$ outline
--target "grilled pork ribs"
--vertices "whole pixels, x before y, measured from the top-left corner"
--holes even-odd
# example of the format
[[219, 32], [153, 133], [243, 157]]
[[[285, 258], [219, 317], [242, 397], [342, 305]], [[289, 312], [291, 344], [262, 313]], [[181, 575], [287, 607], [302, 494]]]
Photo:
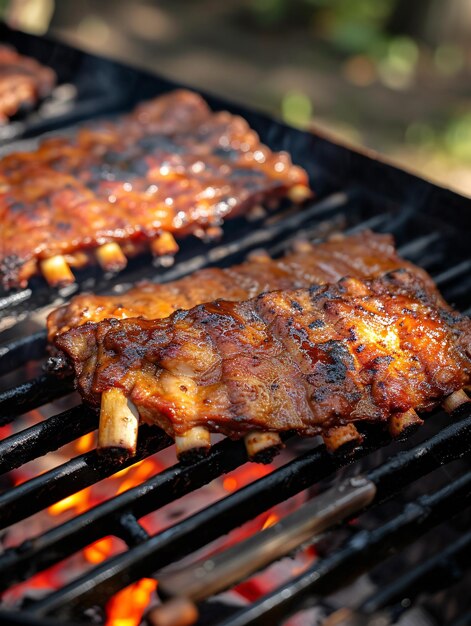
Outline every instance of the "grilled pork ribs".
[[354, 424], [362, 421], [389, 424], [392, 434], [404, 424], [421, 423], [415, 411], [428, 411], [471, 382], [471, 320], [452, 310], [419, 274], [405, 268], [371, 280], [345, 278], [336, 283], [301, 289], [286, 289], [266, 293], [242, 302], [217, 301], [203, 304], [161, 320], [129, 319], [87, 323], [57, 336], [56, 343], [73, 365], [80, 394], [87, 403], [99, 407], [111, 392], [117, 404], [122, 402], [145, 422], [158, 425], [178, 441], [201, 441], [201, 433], [218, 432], [237, 439], [252, 433], [294, 431], [303, 436], [322, 435], [329, 448], [335, 449], [347, 441], [358, 443], [362, 440]]
[[184, 278], [165, 284], [143, 282], [123, 294], [108, 296], [85, 294], [76, 296], [68, 303], [52, 312], [48, 318], [48, 340], [53, 341], [56, 335], [87, 322], [98, 322], [108, 318], [122, 319], [132, 317], [143, 317], [147, 319], [158, 319], [166, 317], [178, 309], [188, 309], [199, 304], [217, 299], [234, 300], [243, 300], [251, 298], [265, 291], [297, 288], [337, 281], [344, 276], [351, 275], [362, 278], [383, 274], [396, 268], [407, 268], [415, 272], [433, 289], [433, 282], [425, 272], [398, 256], [391, 236], [365, 231], [346, 237], [338, 235], [327, 241], [313, 245], [298, 241], [295, 250], [278, 259], [272, 259], [265, 253], [257, 252], [242, 264], [227, 268], [209, 268], [200, 270]]
[[179, 90], [159, 97], [136, 108], [134, 112], [113, 122], [104, 121], [88, 123], [72, 136], [44, 139], [36, 151], [10, 154], [0, 159], [0, 216], [2, 227], [0, 254], [0, 282], [6, 288], [25, 286], [31, 276], [40, 270], [51, 285], [60, 285], [75, 280], [69, 266], [84, 266], [97, 260], [104, 269], [116, 271], [125, 267], [128, 257], [150, 249], [157, 256], [176, 254], [178, 247], [173, 235], [180, 237], [190, 234], [218, 236], [223, 219], [243, 214], [261, 203], [267, 205], [287, 196], [298, 202], [310, 195], [306, 171], [292, 164], [290, 157], [284, 152], [275, 153], [261, 143], [257, 135], [242, 118], [226, 112], [212, 112], [204, 100], [195, 93]]

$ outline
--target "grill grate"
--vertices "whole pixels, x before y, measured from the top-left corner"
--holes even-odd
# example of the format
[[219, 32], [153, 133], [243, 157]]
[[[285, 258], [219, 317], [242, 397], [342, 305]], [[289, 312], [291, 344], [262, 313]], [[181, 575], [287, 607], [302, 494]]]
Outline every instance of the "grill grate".
[[[124, 540], [130, 550], [97, 567], [71, 584], [28, 606], [26, 610], [33, 616], [55, 616], [69, 619], [84, 607], [100, 602], [131, 582], [152, 573], [157, 562], [162, 567], [210, 542], [251, 518], [319, 481], [377, 448], [379, 442], [373, 441], [349, 457], [334, 457], [317, 448], [203, 511], [152, 537], [148, 536], [137, 520], [148, 513], [171, 502], [246, 462], [246, 453], [241, 443], [226, 440], [214, 446], [208, 457], [188, 466], [175, 465], [139, 486], [0, 556], [0, 587], [7, 588], [13, 583], [23, 581], [110, 533]], [[199, 266], [210, 260], [226, 264], [239, 260], [241, 254], [263, 243], [270, 254], [282, 254], [299, 234], [312, 239], [340, 225], [349, 233], [372, 226], [389, 233], [392, 223], [402, 230], [405, 221], [401, 211], [378, 215], [365, 215], [362, 203], [345, 193], [341, 202], [330, 197], [294, 215], [269, 217], [272, 222], [238, 242], [213, 248], [207, 254], [208, 258], [196, 260]], [[140, 430], [140, 443], [136, 459], [125, 462], [104, 459], [92, 451], [77, 457], [0, 495], [0, 517], [2, 527], [7, 527], [133, 463], [169, 446], [172, 441], [156, 429], [144, 426]], [[444, 463], [459, 458], [471, 448], [471, 420], [470, 416], [444, 429], [431, 439], [379, 468], [375, 474], [382, 499], [390, 498], [400, 489]], [[97, 428], [97, 415], [92, 411], [78, 405], [0, 442], [0, 471], [6, 472]], [[427, 268], [440, 266], [441, 272], [435, 277], [447, 299], [460, 298], [462, 282], [469, 273], [469, 262], [447, 263], [453, 240], [444, 245], [443, 238], [434, 231], [406, 241], [399, 249], [400, 253]], [[0, 399], [4, 422], [25, 411], [68, 393], [71, 389], [68, 380], [59, 384], [46, 373], [34, 380], [3, 392]], [[276, 610], [285, 611], [299, 605], [307, 594], [312, 595], [316, 590], [304, 583], [311, 578], [308, 574], [288, 586], [297, 602], [288, 606], [281, 590], [228, 621], [230, 625], [254, 623]], [[28, 356], [28, 340], [7, 345], [5, 352], [18, 367]], [[40, 332], [29, 339], [37, 359], [45, 340]], [[195, 264], [192, 260], [190, 267], [178, 266], [167, 273], [173, 278], [192, 270]], [[441, 508], [449, 518], [453, 508]], [[470, 483], [465, 481], [462, 488], [465, 492]]]
[[[380, 433], [369, 433], [363, 446], [350, 456], [329, 455], [322, 445], [311, 449], [264, 477], [161, 532], [150, 537], [138, 520], [247, 462], [243, 443], [224, 440], [214, 446], [207, 457], [184, 466], [177, 464], [125, 492], [0, 555], [0, 589], [6, 589], [59, 562], [93, 542], [111, 534], [123, 540], [128, 550], [103, 562], [69, 584], [15, 612], [0, 611], [1, 622], [36, 625], [83, 622], [84, 609], [103, 602], [121, 588], [144, 576], [156, 576], [156, 571], [193, 552], [277, 504], [323, 481], [349, 465], [378, 466], [362, 473], [377, 487], [373, 505], [392, 500], [418, 479], [469, 454], [471, 447], [471, 413], [446, 417], [438, 412], [432, 414], [414, 440], [389, 445], [390, 459], [379, 465], [375, 451], [385, 444]], [[367, 228], [395, 234], [400, 254], [428, 270], [448, 301], [464, 312], [470, 313], [471, 263], [463, 230], [469, 231], [469, 201], [314, 135], [294, 131], [256, 114], [223, 104], [226, 108], [241, 113], [273, 149], [289, 149], [295, 160], [311, 172], [318, 198], [300, 210], [287, 206], [253, 224], [240, 219], [227, 223], [222, 243], [208, 245], [191, 238], [183, 244], [174, 267], [152, 271], [156, 281], [174, 280], [206, 265], [227, 266], [241, 261], [249, 251], [262, 246], [273, 256], [283, 254], [299, 236], [315, 241], [338, 229], [351, 233]], [[219, 624], [227, 626], [274, 622], [339, 586], [344, 577], [360, 574], [359, 553], [364, 569], [385, 558], [391, 545], [397, 550], [466, 507], [471, 496], [471, 474], [464, 470], [452, 483], [428, 494], [428, 488], [385, 523], [368, 532], [354, 534], [328, 556], [315, 562], [308, 571]], [[140, 429], [137, 456], [124, 462], [100, 456], [92, 450], [0, 494], [0, 528], [8, 528], [64, 498], [170, 446], [173, 442], [159, 430], [143, 425]], [[8, 375], [17, 368], [24, 376], [31, 361], [45, 361], [46, 336], [41, 329], [24, 336], [18, 321], [69, 298], [71, 292], [51, 292], [38, 281], [32, 288], [0, 296], [0, 327], [9, 327], [0, 346], [0, 375]], [[0, 473], [5, 473], [95, 430], [98, 415], [79, 404], [0, 441]], [[0, 426], [18, 421], [23, 413], [71, 394], [71, 380], [58, 381], [46, 372], [0, 392]], [[102, 107], [108, 111], [133, 102], [132, 90], [143, 98], [168, 88], [170, 83], [103, 61], [121, 86], [128, 81], [127, 90], [117, 89], [117, 100]], [[124, 289], [128, 284], [149, 276], [149, 258], [134, 259], [122, 275], [108, 277], [87, 269], [79, 278], [78, 290], [92, 289], [103, 293]], [[426, 579], [452, 557], [464, 562], [463, 554], [469, 554], [469, 535], [410, 572], [407, 585], [420, 591]], [[393, 605], [402, 592], [407, 579], [401, 579], [357, 608], [363, 618]], [[101, 112], [100, 106], [91, 99], [88, 113], [79, 108], [56, 126]], [[51, 124], [28, 130], [28, 134], [54, 128]], [[82, 57], [93, 67], [93, 56]], [[21, 41], [43, 41], [21, 36]]]
[[372, 531], [363, 531], [358, 535], [349, 540], [331, 556], [317, 562], [303, 574], [292, 581], [230, 618], [221, 622], [219, 626], [242, 626], [266, 623], [268, 619], [277, 624], [283, 616], [299, 607], [306, 598], [312, 598], [319, 593], [323, 595], [337, 588], [352, 575], [368, 569], [387, 557], [392, 546], [396, 548], [410, 544], [424, 533], [458, 512], [471, 501], [471, 471], [451, 484], [429, 495], [421, 496], [410, 505], [406, 505], [402, 513], [383, 525]]

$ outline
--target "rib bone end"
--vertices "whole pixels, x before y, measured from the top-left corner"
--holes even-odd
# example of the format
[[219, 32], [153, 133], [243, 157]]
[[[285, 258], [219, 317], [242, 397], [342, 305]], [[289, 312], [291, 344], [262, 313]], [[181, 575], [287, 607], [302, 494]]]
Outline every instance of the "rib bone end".
[[117, 272], [125, 268], [127, 264], [127, 259], [118, 243], [114, 242], [109, 242], [99, 247], [96, 251], [96, 257], [101, 267], [106, 271]]
[[179, 247], [175, 239], [171, 233], [167, 232], [163, 232], [151, 242], [151, 249], [152, 253], [156, 256], [171, 256], [175, 255], [179, 251]]
[[314, 248], [313, 244], [309, 241], [309, 240], [301, 238], [297, 238], [293, 243], [292, 247], [295, 252], [302, 253], [312, 253]]
[[329, 452], [336, 452], [340, 451], [345, 452], [356, 447], [363, 442], [363, 438], [355, 426], [351, 423], [331, 429], [322, 435], [325, 445]]
[[466, 394], [464, 390], [458, 390], [453, 393], [449, 396], [443, 401], [442, 405], [444, 409], [447, 413], [452, 414], [461, 407], [471, 402], [471, 398]]
[[102, 451], [111, 449], [116, 450], [122, 450], [125, 455], [133, 456], [136, 451], [139, 420], [139, 415], [137, 409], [133, 403], [127, 398], [122, 390], [118, 388], [114, 388], [109, 390], [104, 391], [102, 395], [98, 439], [98, 450]]
[[183, 434], [175, 437], [175, 443], [177, 456], [180, 461], [190, 462], [208, 453], [211, 446], [211, 442], [210, 433], [206, 427], [196, 426], [187, 431]]
[[274, 432], [251, 431], [245, 436], [244, 440], [248, 456], [251, 461], [262, 463], [270, 463], [274, 457], [284, 445], [278, 433]]
[[417, 414], [414, 409], [409, 409], [408, 411], [401, 413], [397, 413], [392, 415], [389, 420], [388, 425], [389, 432], [392, 437], [395, 438], [408, 436], [424, 423], [422, 419]]
[[254, 262], [261, 263], [271, 262], [273, 260], [272, 259], [268, 253], [264, 249], [260, 248], [258, 249], [253, 250], [247, 255], [247, 259]]
[[74, 276], [68, 264], [62, 255], [57, 255], [40, 261], [40, 268], [43, 275], [46, 280], [51, 287], [61, 287], [75, 282]]
[[153, 626], [190, 626], [196, 622], [198, 618], [198, 610], [194, 603], [190, 599], [176, 597], [151, 610], [147, 616], [147, 621]]
[[301, 184], [297, 184], [292, 187], [288, 192], [288, 196], [291, 201], [295, 203], [301, 203], [308, 199], [312, 197], [312, 191], [306, 186]]
[[267, 212], [266, 210], [263, 206], [259, 205], [255, 205], [247, 212], [246, 217], [248, 221], [256, 221], [262, 219], [267, 216]]

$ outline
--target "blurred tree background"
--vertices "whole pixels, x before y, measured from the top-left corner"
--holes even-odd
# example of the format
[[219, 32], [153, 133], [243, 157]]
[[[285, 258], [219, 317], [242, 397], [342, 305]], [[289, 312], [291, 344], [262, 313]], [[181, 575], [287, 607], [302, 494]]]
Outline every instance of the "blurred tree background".
[[79, 0], [0, 0], [9, 22], [39, 32], [48, 31], [84, 48], [142, 66], [181, 81], [270, 112], [297, 126], [328, 131], [339, 139], [371, 148], [430, 178], [471, 196], [471, 0], [270, 0]]

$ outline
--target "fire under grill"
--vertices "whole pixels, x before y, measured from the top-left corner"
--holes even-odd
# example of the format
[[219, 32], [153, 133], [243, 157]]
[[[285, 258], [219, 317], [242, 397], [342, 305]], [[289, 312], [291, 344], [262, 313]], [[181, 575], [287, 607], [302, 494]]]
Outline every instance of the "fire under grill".
[[[120, 538], [124, 549], [45, 593], [26, 594], [20, 606], [0, 608], [1, 624], [84, 624], [104, 621], [104, 606], [117, 592], [141, 579], [156, 579], [165, 612], [155, 603], [144, 623], [182, 624], [196, 602], [200, 609], [200, 623], [234, 626], [281, 623], [293, 613], [311, 607], [323, 607], [322, 618], [310, 616], [302, 624], [392, 624], [422, 601], [425, 593], [455, 607], [447, 623], [466, 624], [470, 621], [469, 605], [453, 605], [454, 591], [468, 574], [471, 539], [468, 508], [471, 498], [471, 409], [469, 403], [450, 416], [436, 410], [417, 433], [405, 441], [391, 443], [376, 428], [367, 433], [362, 447], [351, 454], [330, 455], [323, 445], [286, 436], [288, 456], [258, 479], [255, 473], [248, 484], [153, 533], [146, 529], [143, 518], [180, 500], [248, 463], [244, 443], [221, 439], [206, 456], [188, 464], [169, 465], [129, 489], [0, 552], [0, 588], [6, 592], [109, 536]], [[351, 233], [368, 228], [394, 234], [401, 255], [429, 271], [446, 299], [464, 313], [471, 314], [471, 261], [467, 244], [471, 220], [470, 201], [315, 135], [295, 131], [262, 116], [224, 103], [223, 107], [243, 115], [273, 149], [286, 149], [311, 175], [317, 198], [300, 209], [286, 206], [254, 222], [236, 220], [226, 223], [224, 240], [209, 245], [190, 238], [184, 243], [173, 267], [150, 270], [147, 258], [133, 260], [127, 270], [118, 276], [104, 276], [85, 269], [76, 289], [116, 292], [138, 279], [173, 280], [206, 265], [230, 265], [241, 261], [249, 251], [261, 247], [275, 257], [285, 252], [299, 236], [316, 242], [335, 230]], [[97, 414], [78, 403], [58, 413], [56, 409], [73, 390], [71, 380], [59, 380], [39, 369], [47, 357], [45, 333], [34, 319], [44, 306], [65, 300], [71, 293], [53, 292], [38, 281], [29, 289], [0, 296], [1, 323], [5, 329], [0, 347], [0, 374], [4, 381], [0, 397], [0, 427], [13, 428], [27, 411], [46, 410], [44, 418], [0, 440], [0, 525], [5, 538], [19, 524], [72, 495], [172, 446], [172, 440], [156, 428], [141, 426], [137, 456], [126, 461], [98, 455], [93, 449], [60, 461], [53, 469], [29, 471], [27, 480], [14, 484], [14, 473], [97, 429]], [[243, 605], [222, 601], [218, 594], [250, 579], [272, 563], [310, 547], [315, 540], [316, 554], [297, 571], [292, 567], [286, 580]], [[141, 98], [169, 89], [168, 82], [112, 63], [119, 101], [130, 107], [138, 92]], [[213, 554], [205, 547], [301, 493], [307, 496], [272, 525], [226, 544]], [[364, 592], [339, 601], [338, 591], [367, 578], [382, 581]], [[23, 44], [55, 46], [81, 58], [79, 53], [61, 45], [21, 36]], [[56, 123], [56, 128], [104, 110], [92, 107], [89, 112]], [[418, 550], [425, 534], [426, 549]], [[208, 98], [218, 108], [221, 101]]]

